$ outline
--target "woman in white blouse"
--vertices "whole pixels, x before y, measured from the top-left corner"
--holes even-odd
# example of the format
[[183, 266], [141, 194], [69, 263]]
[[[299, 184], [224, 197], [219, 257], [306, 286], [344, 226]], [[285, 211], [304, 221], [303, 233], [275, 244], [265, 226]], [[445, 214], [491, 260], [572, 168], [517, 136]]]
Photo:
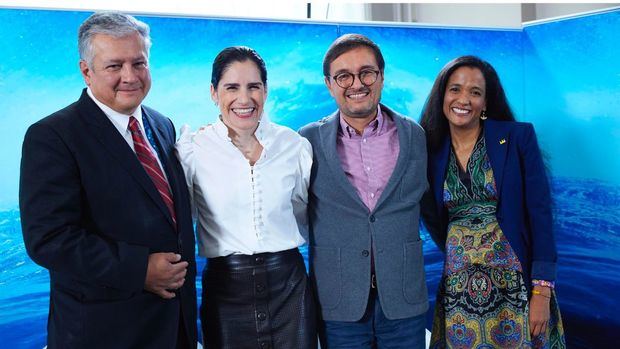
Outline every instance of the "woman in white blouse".
[[211, 97], [220, 110], [219, 120], [192, 133], [184, 126], [176, 149], [184, 169], [197, 216], [197, 231], [200, 255], [208, 258], [202, 281], [202, 302], [200, 314], [203, 334], [203, 342], [206, 348], [316, 348], [315, 308], [302, 257], [297, 248], [306, 242], [301, 234], [306, 228], [307, 191], [312, 161], [312, 150], [309, 142], [290, 129], [270, 122], [262, 110], [267, 96], [267, 74], [264, 62], [255, 50], [237, 45], [220, 51], [213, 64], [211, 83]]

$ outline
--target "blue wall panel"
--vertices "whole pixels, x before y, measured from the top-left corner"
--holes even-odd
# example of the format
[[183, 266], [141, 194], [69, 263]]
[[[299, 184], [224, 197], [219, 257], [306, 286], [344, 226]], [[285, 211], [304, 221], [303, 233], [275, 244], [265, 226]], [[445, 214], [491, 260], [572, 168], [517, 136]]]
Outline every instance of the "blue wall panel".
[[535, 25], [525, 27], [523, 35], [526, 109], [523, 119], [535, 123], [541, 145], [546, 152], [547, 163], [553, 176], [553, 189], [556, 236], [559, 254], [558, 291], [570, 347], [591, 348], [607, 348], [616, 346], [620, 324], [620, 302], [616, 296], [620, 284], [620, 66], [617, 62], [620, 55], [620, 10]]

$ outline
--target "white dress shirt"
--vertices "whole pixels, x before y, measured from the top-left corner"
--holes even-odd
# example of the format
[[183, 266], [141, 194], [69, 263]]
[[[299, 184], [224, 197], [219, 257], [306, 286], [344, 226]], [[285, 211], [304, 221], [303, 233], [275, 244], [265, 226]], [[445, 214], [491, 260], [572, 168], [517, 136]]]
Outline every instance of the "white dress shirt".
[[308, 141], [289, 128], [271, 123], [264, 115], [254, 135], [263, 148], [260, 158], [252, 167], [228, 136], [228, 129], [221, 120], [201, 128], [198, 132], [192, 133], [187, 126], [182, 127], [180, 139], [176, 145], [177, 154], [183, 166], [197, 217], [197, 228], [199, 255], [209, 258], [238, 254], [249, 255], [266, 252], [276, 252], [298, 247], [306, 242], [302, 236], [307, 228], [306, 208], [307, 204], [307, 192], [312, 162], [312, 147]]
[[127, 115], [119, 113], [101, 102], [94, 96], [90, 88], [87, 88], [87, 93], [89, 96], [102, 111], [115, 127], [133, 151], [135, 152], [133, 140], [131, 133], [128, 127], [129, 125], [129, 117], [134, 116], [137, 120], [140, 126], [140, 131], [144, 139], [147, 140], [147, 146], [156, 159], [162, 172], [167, 179], [166, 171], [164, 169], [157, 153], [148, 139], [144, 127], [142, 115], [141, 105], [138, 106], [135, 112], [131, 115]]

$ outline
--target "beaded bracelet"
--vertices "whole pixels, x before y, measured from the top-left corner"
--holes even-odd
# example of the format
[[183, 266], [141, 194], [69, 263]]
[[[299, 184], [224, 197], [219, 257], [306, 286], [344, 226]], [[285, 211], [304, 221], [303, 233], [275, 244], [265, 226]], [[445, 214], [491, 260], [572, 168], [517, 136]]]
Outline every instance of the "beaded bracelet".
[[539, 295], [546, 298], [550, 299], [551, 297], [552, 296], [548, 296], [541, 293], [540, 291], [536, 290], [532, 290], [532, 294], [535, 295]]
[[554, 289], [555, 284], [553, 281], [539, 280], [533, 279], [532, 282], [532, 286], [539, 286], [548, 287], [552, 289]]

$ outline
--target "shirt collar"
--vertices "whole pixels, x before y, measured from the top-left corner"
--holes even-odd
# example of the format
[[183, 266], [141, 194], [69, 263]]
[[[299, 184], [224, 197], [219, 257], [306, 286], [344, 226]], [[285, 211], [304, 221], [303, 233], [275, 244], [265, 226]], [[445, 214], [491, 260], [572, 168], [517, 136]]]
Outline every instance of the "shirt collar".
[[[369, 123], [365, 128], [363, 133], [367, 133], [369, 135], [374, 135], [379, 136], [384, 130], [385, 119], [383, 115], [379, 104], [377, 110], [377, 114], [376, 118]], [[339, 118], [341, 131], [347, 138], [351, 138], [357, 134], [355, 129], [348, 124], [339, 112]]]
[[141, 105], [137, 107], [135, 112], [131, 115], [123, 114], [116, 111], [106, 105], [98, 100], [93, 94], [90, 88], [87, 88], [87, 93], [90, 97], [95, 103], [103, 112], [118, 130], [123, 134], [128, 130], [129, 120], [129, 116], [134, 116], [139, 123], [142, 130], [144, 130]]
[[[257, 128], [254, 134], [261, 145], [265, 147], [268, 140], [269, 135], [271, 127], [270, 125], [270, 121], [266, 113], [262, 114], [261, 119]], [[228, 134], [228, 128], [223, 122], [220, 115], [216, 120], [214, 127], [215, 131], [219, 137], [225, 140], [230, 141]]]

